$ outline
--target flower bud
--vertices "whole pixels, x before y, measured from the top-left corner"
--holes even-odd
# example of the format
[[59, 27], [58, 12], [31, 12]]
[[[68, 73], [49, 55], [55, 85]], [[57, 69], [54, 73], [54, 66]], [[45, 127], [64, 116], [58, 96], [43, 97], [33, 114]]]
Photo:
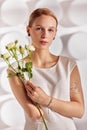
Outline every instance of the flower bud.
[[15, 47], [15, 43], [14, 42], [12, 43], [7, 44], [6, 49], [9, 50], [13, 49]]
[[25, 51], [24, 48], [21, 46], [20, 45], [18, 49], [21, 54], [24, 54]]
[[27, 44], [25, 47], [25, 48], [30, 51], [35, 51], [35, 49], [33, 45], [28, 46]]
[[7, 53], [3, 54], [1, 54], [0, 57], [5, 60], [9, 59], [10, 57], [11, 56]]

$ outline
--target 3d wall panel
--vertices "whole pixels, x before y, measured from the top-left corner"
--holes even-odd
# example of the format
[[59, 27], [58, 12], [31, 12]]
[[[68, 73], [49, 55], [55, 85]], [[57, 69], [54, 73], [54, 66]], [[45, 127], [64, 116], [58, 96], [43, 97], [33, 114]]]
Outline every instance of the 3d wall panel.
[[[31, 41], [30, 40], [27, 35], [26, 31], [27, 21], [28, 23], [28, 18], [31, 12], [35, 9], [39, 7], [47, 7], [53, 10], [58, 18], [59, 22], [59, 24], [57, 34], [53, 44], [52, 45], [50, 49], [51, 52], [56, 55], [62, 55], [70, 57], [76, 60], [77, 61], [81, 76], [84, 94], [85, 100], [85, 105], [87, 110], [87, 74], [87, 24], [87, 0], [81, 0], [83, 1], [77, 0], [27, 0], [0, 0], [0, 53], [4, 53], [5, 51], [5, 46], [6, 44], [15, 40], [18, 40], [21, 45], [27, 44]], [[25, 121], [24, 114], [23, 110], [16, 100], [10, 88], [9, 83], [7, 77], [6, 69], [7, 67], [5, 63], [1, 60], [0, 61], [0, 130], [23, 130], [23, 128]], [[75, 119], [75, 120], [78, 130], [86, 130], [87, 128], [86, 126], [87, 122], [87, 111], [85, 111], [85, 113], [82, 119]]]

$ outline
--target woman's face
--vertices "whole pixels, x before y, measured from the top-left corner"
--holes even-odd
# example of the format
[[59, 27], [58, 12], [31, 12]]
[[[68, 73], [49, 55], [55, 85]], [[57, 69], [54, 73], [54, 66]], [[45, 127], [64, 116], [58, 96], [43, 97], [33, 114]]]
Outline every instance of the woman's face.
[[41, 16], [37, 18], [36, 18], [31, 27], [28, 28], [32, 41], [32, 44], [36, 47], [34, 48], [41, 49], [48, 49], [52, 42], [56, 34], [56, 29], [57, 31], [56, 26], [56, 21], [53, 17], [44, 15]]

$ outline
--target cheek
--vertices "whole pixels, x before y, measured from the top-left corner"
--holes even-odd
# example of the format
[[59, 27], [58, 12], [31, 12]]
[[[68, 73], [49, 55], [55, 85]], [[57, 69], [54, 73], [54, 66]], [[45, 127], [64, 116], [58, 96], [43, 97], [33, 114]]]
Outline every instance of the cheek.
[[30, 36], [31, 34], [31, 38], [32, 40], [37, 39], [38, 35], [34, 32], [31, 32]]
[[54, 36], [50, 37], [50, 42], [52, 42], [54, 38]]
[[35, 39], [38, 39], [40, 36], [41, 35], [36, 32], [34, 30], [31, 34], [31, 37]]
[[53, 41], [56, 35], [55, 33], [50, 36], [50, 40]]

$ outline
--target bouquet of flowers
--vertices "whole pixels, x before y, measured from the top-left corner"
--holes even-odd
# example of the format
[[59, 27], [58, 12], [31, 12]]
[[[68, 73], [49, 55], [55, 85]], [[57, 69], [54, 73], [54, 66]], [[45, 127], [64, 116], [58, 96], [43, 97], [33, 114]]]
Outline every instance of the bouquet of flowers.
[[[13, 76], [18, 76], [20, 79], [25, 80], [26, 80], [25, 77], [25, 73], [29, 74], [28, 75], [29, 80], [31, 79], [33, 75], [32, 72], [32, 65], [33, 67], [31, 56], [32, 52], [36, 50], [35, 49], [33, 45], [25, 45], [25, 47], [22, 47], [20, 44], [18, 47], [17, 43], [18, 45], [18, 41], [17, 40], [13, 42], [8, 44], [5, 46], [7, 51], [8, 52], [4, 54], [0, 54], [0, 58], [1, 58], [7, 63], [8, 67], [9, 67], [16, 73], [12, 74], [9, 74], [8, 76], [9, 78]], [[36, 106], [42, 118], [42, 120], [45, 126], [45, 129], [48, 130], [45, 120], [42, 113], [41, 114], [40, 105], [38, 103], [34, 102], [34, 103]], [[20, 63], [19, 56], [20, 55], [21, 55], [21, 59], [23, 59], [26, 53], [27, 53], [28, 57], [29, 57], [29, 61], [25, 63], [23, 62], [25, 61], [21, 60], [21, 61]], [[14, 68], [11, 62], [11, 59], [14, 59], [17, 64], [17, 69]]]

